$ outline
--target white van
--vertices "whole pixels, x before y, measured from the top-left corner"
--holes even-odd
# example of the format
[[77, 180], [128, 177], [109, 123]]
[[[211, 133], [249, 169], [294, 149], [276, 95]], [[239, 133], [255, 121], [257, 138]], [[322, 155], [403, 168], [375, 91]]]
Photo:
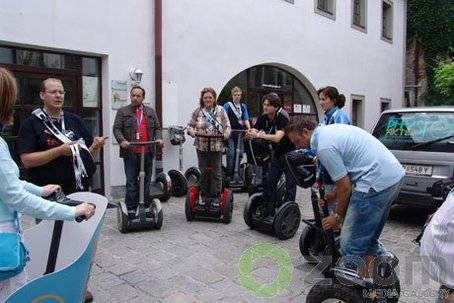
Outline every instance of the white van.
[[439, 201], [433, 199], [432, 195], [427, 192], [427, 188], [432, 186], [437, 180], [454, 179], [454, 106], [428, 107], [410, 108], [387, 110], [383, 112], [373, 130], [372, 134], [377, 138], [393, 153], [403, 166], [406, 172], [404, 182], [396, 203], [406, 204], [428, 208], [439, 206]]

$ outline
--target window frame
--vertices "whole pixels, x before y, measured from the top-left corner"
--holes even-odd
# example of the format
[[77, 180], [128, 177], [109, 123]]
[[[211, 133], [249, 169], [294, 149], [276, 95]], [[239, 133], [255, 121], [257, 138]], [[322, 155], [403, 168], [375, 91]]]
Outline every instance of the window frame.
[[[314, 12], [318, 14], [331, 19], [334, 20], [336, 19], [336, 0], [314, 0]], [[323, 1], [325, 4], [328, 8], [324, 8], [319, 4]], [[331, 6], [331, 11], [329, 10], [329, 6]]]
[[393, 4], [394, 3], [389, 0], [382, 0], [382, 4], [381, 33], [381, 39], [387, 42], [392, 43], [393, 41], [393, 37], [394, 9]]
[[352, 125], [358, 126], [359, 127], [364, 128], [364, 124], [365, 120], [364, 118], [365, 106], [365, 97], [364, 95], [360, 95], [352, 94], [350, 98], [351, 102], [351, 115], [350, 113], [351, 121]]
[[[351, 27], [362, 32], [367, 33], [367, 0], [352, 0], [351, 8]], [[359, 18], [360, 20], [358, 25], [357, 21], [356, 21], [358, 14], [355, 8], [359, 6]]]

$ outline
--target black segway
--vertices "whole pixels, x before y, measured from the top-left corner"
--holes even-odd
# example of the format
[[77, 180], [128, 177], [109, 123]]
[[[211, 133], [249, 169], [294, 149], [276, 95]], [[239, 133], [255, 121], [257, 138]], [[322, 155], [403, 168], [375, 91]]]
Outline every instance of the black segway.
[[[326, 279], [318, 282], [310, 289], [306, 299], [306, 303], [334, 302], [381, 302], [398, 303], [400, 295], [400, 283], [397, 274], [394, 270], [399, 262], [398, 258], [392, 253], [382, 247], [382, 252], [375, 260], [375, 266], [373, 280], [375, 282], [369, 282], [359, 275], [356, 270], [346, 267], [346, 263], [349, 259], [343, 259], [337, 248], [334, 232], [332, 229], [327, 231], [323, 230], [318, 230], [318, 226], [312, 225], [308, 222], [305, 222], [314, 228], [317, 232], [323, 233], [323, 240], [315, 247], [320, 247], [323, 251], [323, 256], [317, 258], [318, 261], [325, 257], [330, 259], [328, 267], [322, 270]], [[328, 206], [325, 201], [325, 206], [322, 208], [324, 217], [329, 215]], [[324, 200], [324, 192], [322, 187], [320, 191], [320, 198]], [[323, 250], [323, 244], [325, 244], [325, 248]]]
[[[267, 220], [263, 215], [266, 209], [266, 204], [264, 192], [258, 192], [251, 195], [245, 206], [243, 215], [245, 222], [249, 227], [253, 228], [257, 227], [258, 229], [266, 232], [273, 233], [280, 239], [288, 239], [294, 236], [300, 224], [301, 216], [300, 210], [296, 202], [290, 201], [283, 203], [278, 198], [275, 204], [276, 210], [275, 215], [271, 220]], [[300, 171], [301, 178], [307, 181], [307, 187], [311, 185], [315, 179], [315, 166], [313, 163], [312, 158], [301, 158], [301, 161], [297, 167]], [[263, 176], [264, 180], [264, 184], [266, 184], [266, 176], [269, 164], [267, 158], [262, 158]], [[264, 190], [267, 190], [265, 186]]]
[[172, 183], [172, 190], [171, 195], [179, 197], [184, 196], [187, 192], [188, 188], [198, 183], [201, 177], [201, 173], [198, 167], [191, 167], [187, 169], [185, 173], [183, 173], [183, 145], [185, 141], [185, 133], [186, 127], [174, 125], [169, 127], [169, 134], [171, 145], [179, 145], [179, 169], [173, 169], [168, 171], [168, 174], [171, 179]]
[[136, 210], [134, 217], [128, 215], [126, 203], [122, 201], [118, 204], [117, 213], [117, 227], [121, 233], [125, 233], [132, 229], [149, 229], [153, 228], [160, 229], [163, 223], [163, 213], [160, 198], [166, 198], [170, 197], [171, 189], [171, 178], [165, 173], [159, 173], [156, 177], [154, 182], [151, 182], [150, 188], [151, 204], [149, 208], [145, 208], [144, 195], [145, 188], [144, 185], [145, 181], [144, 160], [144, 150], [146, 146], [155, 146], [159, 141], [148, 141], [146, 142], [130, 142], [130, 146], [141, 146], [141, 154], [139, 178], [139, 204]]
[[242, 191], [246, 192], [248, 191], [251, 178], [246, 178], [251, 172], [247, 173], [248, 167], [248, 163], [240, 163], [240, 156], [241, 150], [240, 146], [243, 139], [243, 135], [247, 130], [232, 129], [231, 132], [234, 133], [238, 133], [238, 137], [237, 139], [235, 151], [234, 169], [233, 179], [228, 182], [227, 186], [233, 191]]
[[[208, 192], [203, 195], [201, 194], [199, 185], [194, 185], [189, 188], [186, 195], [185, 208], [185, 213], [187, 221], [192, 221], [194, 218], [199, 217], [217, 219], [222, 218], [222, 221], [227, 224], [231, 222], [233, 211], [233, 193], [229, 188], [224, 188], [220, 196], [212, 192], [210, 181], [209, 183]], [[198, 137], [208, 138], [208, 155], [211, 156], [211, 139], [218, 138], [223, 138], [223, 135], [195, 134]], [[205, 177], [206, 176], [212, 177], [212, 167], [203, 167]]]

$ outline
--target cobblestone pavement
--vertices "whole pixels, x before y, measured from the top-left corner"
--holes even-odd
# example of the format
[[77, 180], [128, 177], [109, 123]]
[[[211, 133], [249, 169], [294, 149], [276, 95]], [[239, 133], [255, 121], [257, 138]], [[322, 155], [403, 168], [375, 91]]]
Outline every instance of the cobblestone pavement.
[[[271, 235], [252, 230], [244, 223], [243, 216], [244, 205], [248, 198], [247, 194], [234, 193], [235, 204], [232, 222], [228, 224], [204, 221], [187, 222], [184, 213], [184, 198], [172, 198], [163, 205], [164, 223], [161, 230], [138, 231], [121, 234], [116, 227], [116, 208], [107, 209], [105, 221], [91, 273], [89, 288], [95, 298], [94, 302], [242, 302], [304, 302], [314, 280], [318, 275], [310, 274], [315, 266], [306, 262], [301, 255], [298, 246], [299, 239], [304, 223], [292, 239], [282, 241]], [[424, 211], [408, 211], [408, 207], [396, 207], [392, 212], [382, 237], [383, 244], [398, 256], [401, 262], [398, 270], [402, 291], [401, 302], [435, 302], [434, 293], [439, 286], [427, 277], [419, 261], [418, 253], [419, 249], [412, 241], [419, 232], [426, 216]], [[238, 265], [242, 254], [250, 247], [263, 242], [277, 245], [289, 254], [291, 261], [291, 283], [281, 292], [270, 298], [259, 298], [240, 285]], [[269, 283], [276, 280], [279, 272], [275, 261], [269, 258], [261, 258], [252, 263], [252, 277], [262, 283]], [[308, 190], [298, 189], [297, 199], [305, 218], [312, 218]]]

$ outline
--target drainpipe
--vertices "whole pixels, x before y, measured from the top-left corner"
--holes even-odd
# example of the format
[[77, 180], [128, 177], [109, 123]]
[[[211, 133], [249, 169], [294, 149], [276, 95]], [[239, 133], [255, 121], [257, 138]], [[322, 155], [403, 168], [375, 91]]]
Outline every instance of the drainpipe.
[[[154, 21], [155, 33], [154, 32], [155, 47], [155, 108], [157, 116], [160, 121], [161, 127], [163, 126], [162, 111], [162, 0], [155, 0], [155, 16]], [[162, 148], [158, 148], [156, 155], [156, 165], [155, 170], [157, 174], [163, 171], [162, 158]]]

